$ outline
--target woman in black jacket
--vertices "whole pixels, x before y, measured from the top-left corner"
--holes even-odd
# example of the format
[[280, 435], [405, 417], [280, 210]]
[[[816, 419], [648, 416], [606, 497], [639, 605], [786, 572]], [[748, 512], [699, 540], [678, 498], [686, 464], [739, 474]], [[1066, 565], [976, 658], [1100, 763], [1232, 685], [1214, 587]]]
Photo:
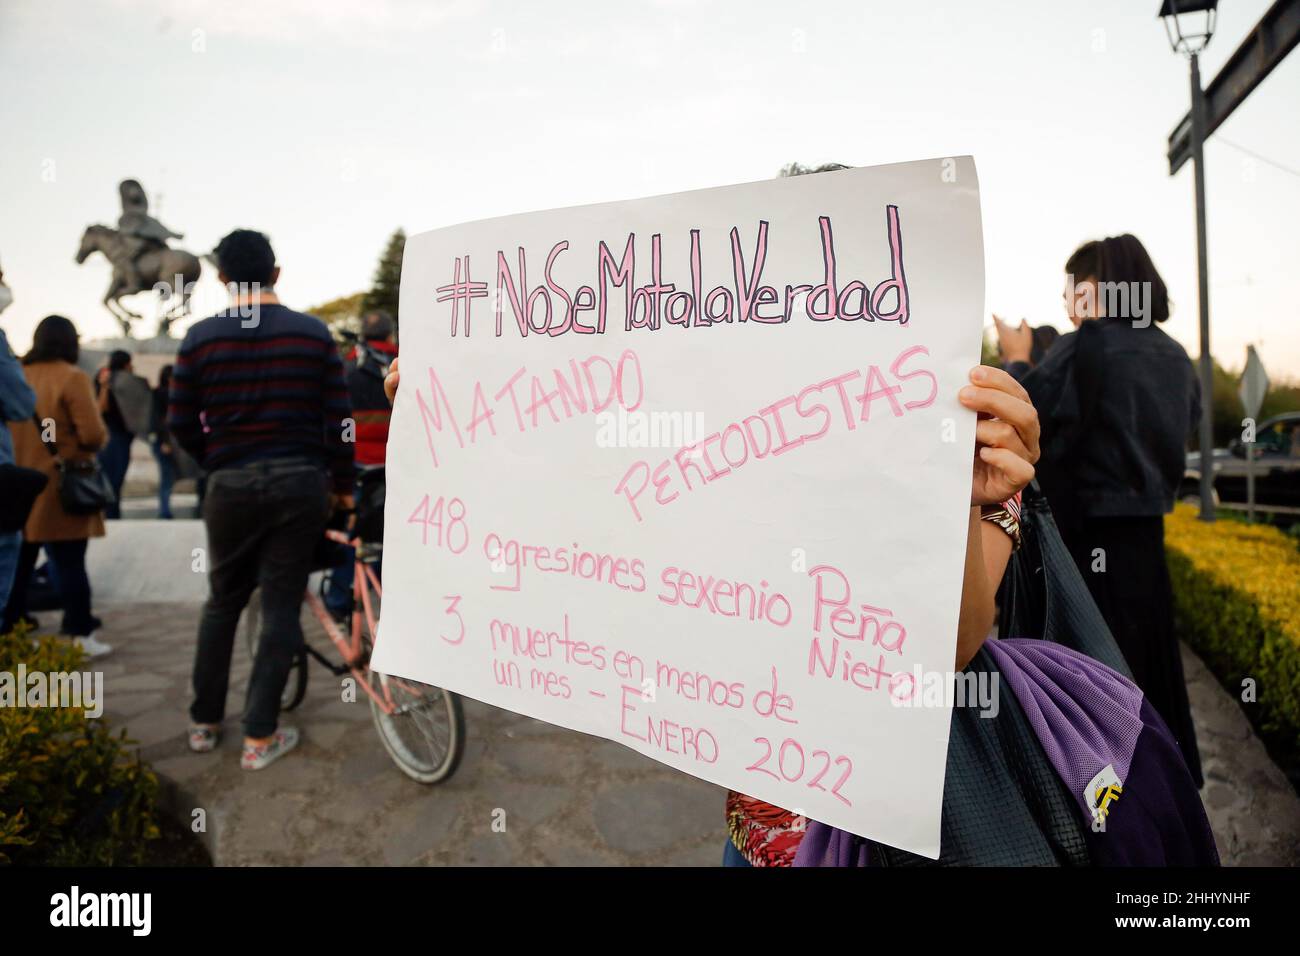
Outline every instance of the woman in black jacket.
[[1000, 343], [1007, 370], [1022, 381], [1040, 415], [1043, 439], [1038, 479], [1082, 575], [1123, 652], [1139, 687], [1172, 729], [1198, 787], [1203, 781], [1172, 613], [1172, 593], [1164, 552], [1163, 515], [1171, 511], [1185, 465], [1186, 442], [1201, 416], [1200, 388], [1191, 362], [1183, 348], [1158, 327], [1169, 317], [1168, 290], [1139, 239], [1128, 234], [1082, 244], [1066, 262], [1065, 306], [1076, 331], [1061, 337], [1031, 370], [1029, 332], [998, 324]]

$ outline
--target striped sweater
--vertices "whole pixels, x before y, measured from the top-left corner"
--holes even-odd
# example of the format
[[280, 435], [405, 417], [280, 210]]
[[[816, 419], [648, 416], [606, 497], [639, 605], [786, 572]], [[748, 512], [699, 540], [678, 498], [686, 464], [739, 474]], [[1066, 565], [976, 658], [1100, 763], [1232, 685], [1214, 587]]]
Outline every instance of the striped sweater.
[[353, 444], [344, 424], [352, 415], [342, 362], [330, 333], [320, 319], [272, 303], [259, 305], [256, 324], [246, 328], [239, 312], [218, 313], [193, 325], [184, 338], [175, 361], [166, 422], [174, 438], [210, 472], [268, 458], [301, 456], [315, 459], [330, 470], [336, 493], [351, 493], [354, 479]]

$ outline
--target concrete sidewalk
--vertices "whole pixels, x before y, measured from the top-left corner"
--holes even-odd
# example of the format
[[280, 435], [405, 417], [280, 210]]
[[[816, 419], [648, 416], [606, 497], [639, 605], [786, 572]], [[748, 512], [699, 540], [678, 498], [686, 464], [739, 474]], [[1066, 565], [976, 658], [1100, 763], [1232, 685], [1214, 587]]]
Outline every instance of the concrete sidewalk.
[[[656, 763], [618, 744], [562, 729], [469, 700], [465, 701], [468, 736], [465, 757], [456, 775], [446, 784], [426, 788], [411, 781], [392, 766], [373, 727], [366, 697], [344, 704], [339, 681], [313, 662], [307, 700], [284, 721], [304, 731], [300, 750], [262, 772], [240, 771], [238, 718], [250, 659], [243, 645], [236, 646], [225, 741], [215, 754], [189, 753], [184, 736], [197, 604], [137, 604], [99, 608], [106, 624], [101, 636], [117, 648], [99, 667], [105, 675], [106, 717], [126, 729], [165, 782], [171, 809], [185, 821], [204, 810], [209, 848], [217, 865], [446, 864], [601, 865], [717, 865], [724, 841], [723, 790]], [[1264, 751], [1240, 709], [1195, 656], [1185, 650], [1185, 663], [1206, 775], [1203, 797], [1226, 865], [1300, 865], [1300, 799]], [[316, 647], [333, 651], [313, 617], [305, 616], [305, 630]], [[504, 810], [505, 832], [494, 832], [493, 822]]]

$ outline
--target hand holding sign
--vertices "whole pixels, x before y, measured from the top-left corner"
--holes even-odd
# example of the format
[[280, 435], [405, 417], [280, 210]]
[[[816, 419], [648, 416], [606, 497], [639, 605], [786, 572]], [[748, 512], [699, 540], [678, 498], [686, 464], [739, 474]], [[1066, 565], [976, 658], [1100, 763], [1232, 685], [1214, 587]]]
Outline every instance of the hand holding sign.
[[395, 357], [389, 366], [384, 382], [384, 389], [388, 400], [391, 405], [394, 402], [400, 379], [399, 368], [399, 358]]
[[997, 504], [1007, 500], [1025, 488], [1034, 477], [1033, 465], [1040, 456], [1039, 441], [1040, 429], [1037, 412], [1023, 387], [1003, 370], [980, 365], [970, 371], [970, 384], [958, 391], [958, 398], [964, 406], [979, 413], [976, 429], [976, 452], [972, 484], [971, 505]]

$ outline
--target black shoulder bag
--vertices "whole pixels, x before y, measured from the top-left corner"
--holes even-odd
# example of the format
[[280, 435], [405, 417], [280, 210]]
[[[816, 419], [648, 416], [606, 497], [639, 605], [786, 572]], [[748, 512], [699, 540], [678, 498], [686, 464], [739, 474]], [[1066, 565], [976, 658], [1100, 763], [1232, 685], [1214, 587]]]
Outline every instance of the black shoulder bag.
[[1048, 503], [1036, 481], [1023, 491], [1021, 517], [1022, 546], [1011, 556], [999, 594], [999, 636], [1012, 638], [1035, 638], [1059, 644], [1084, 654], [1131, 678], [1131, 672], [1057, 528]]
[[[54, 459], [58, 475], [58, 487], [60, 502], [64, 511], [71, 515], [82, 516], [93, 515], [103, 510], [116, 500], [116, 496], [108, 479], [95, 458], [82, 461], [68, 461], [59, 456], [55, 441], [47, 442], [41, 433], [41, 441]], [[35, 413], [32, 419], [38, 430], [42, 433], [42, 423]]]

